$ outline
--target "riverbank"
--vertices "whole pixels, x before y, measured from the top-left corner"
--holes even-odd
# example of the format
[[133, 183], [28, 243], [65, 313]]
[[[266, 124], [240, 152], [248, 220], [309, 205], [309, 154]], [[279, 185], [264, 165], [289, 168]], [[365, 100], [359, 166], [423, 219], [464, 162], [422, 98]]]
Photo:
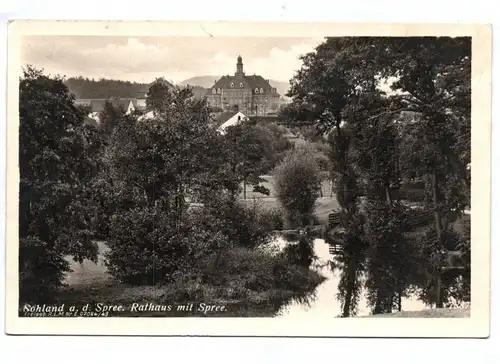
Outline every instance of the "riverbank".
[[366, 318], [470, 318], [470, 309], [456, 309], [442, 308], [440, 309], [428, 309], [417, 311], [405, 311], [397, 312], [386, 314], [382, 314], [366, 316], [360, 316]]
[[[132, 285], [119, 282], [109, 274], [104, 263], [104, 255], [108, 248], [101, 240], [98, 244], [99, 250], [99, 261], [96, 263], [86, 260], [81, 264], [73, 261], [68, 257], [72, 271], [67, 274], [65, 282], [66, 286], [58, 292], [53, 303], [79, 306], [87, 304], [94, 308], [99, 304], [123, 306], [123, 311], [112, 312], [112, 316], [132, 317], [183, 316], [238, 317], [274, 317], [281, 307], [293, 300], [300, 300], [312, 294], [325, 279], [318, 270], [305, 268], [291, 263], [271, 249], [257, 249], [235, 248], [225, 254], [223, 267], [208, 278], [185, 277], [171, 284], [155, 285]], [[148, 305], [171, 305], [173, 309], [157, 311], [146, 309], [142, 311], [132, 309], [134, 304], [146, 307]], [[223, 306], [227, 307], [224, 311], [201, 312], [195, 309], [201, 304]], [[190, 310], [174, 308], [191, 304], [194, 309]]]

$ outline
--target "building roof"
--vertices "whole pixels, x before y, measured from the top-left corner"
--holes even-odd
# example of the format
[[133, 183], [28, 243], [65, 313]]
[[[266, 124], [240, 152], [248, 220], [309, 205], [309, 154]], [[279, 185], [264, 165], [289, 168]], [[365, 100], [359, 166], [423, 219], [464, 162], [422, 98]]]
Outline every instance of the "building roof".
[[[233, 76], [227, 75], [223, 76], [218, 80], [216, 82], [210, 89], [216, 88], [227, 89], [251, 88], [252, 90], [256, 88], [262, 88], [264, 91], [264, 93], [270, 93], [279, 94], [273, 90], [277, 89], [272, 85], [260, 75], [251, 75], [237, 74]], [[231, 83], [233, 83], [235, 87], [231, 87]], [[243, 87], [239, 87], [241, 83], [243, 83]]]
[[218, 88], [223, 89], [246, 89], [250, 88], [253, 92], [256, 89], [263, 89], [264, 94], [270, 94], [279, 95], [276, 89], [270, 82], [259, 75], [246, 75], [243, 70], [243, 66], [242, 57], [238, 55], [237, 62], [237, 69], [235, 75], [226, 75], [217, 80], [214, 84], [210, 89]]
[[[86, 100], [83, 104], [90, 105], [92, 112], [99, 112], [104, 110], [105, 103], [107, 102], [111, 103], [114, 107], [121, 107], [126, 110], [129, 106], [130, 102], [135, 108], [137, 105], [137, 99], [127, 98], [113, 98], [109, 99], [94, 99]], [[76, 100], [75, 103], [76, 105], [79, 100]]]
[[222, 125], [236, 114], [239, 112], [233, 111], [227, 111], [221, 113], [216, 117], [216, 121], [218, 125]]
[[78, 106], [81, 105], [90, 105], [90, 104], [92, 100], [93, 99], [75, 99], [74, 104]]
[[[246, 119], [249, 119], [241, 112], [231, 112], [232, 116], [230, 117], [218, 127], [218, 131], [222, 133], [224, 133], [226, 128], [232, 126], [233, 126]], [[228, 113], [224, 113], [222, 114], [226, 114]]]
[[156, 115], [157, 114], [153, 111], [151, 110], [146, 112], [137, 119], [140, 121], [154, 119]]
[[169, 88], [174, 88], [174, 85], [163, 77], [159, 77], [161, 78], [158, 78], [152, 82], [143, 86], [138, 92], [137, 94], [137, 98], [142, 99], [146, 98], [146, 96], [148, 93], [151, 86], [156, 82], [156, 83], [160, 83], [167, 86]]

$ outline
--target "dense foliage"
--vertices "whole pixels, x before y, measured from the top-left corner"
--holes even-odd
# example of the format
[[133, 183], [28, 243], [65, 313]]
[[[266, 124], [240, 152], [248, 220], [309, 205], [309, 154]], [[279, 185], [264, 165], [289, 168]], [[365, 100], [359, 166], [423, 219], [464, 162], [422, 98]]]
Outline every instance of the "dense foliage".
[[[166, 287], [163, 294], [175, 300], [212, 299], [220, 295], [225, 300], [242, 300], [253, 304], [269, 306], [271, 315], [288, 299], [310, 293], [323, 278], [304, 263], [272, 248], [273, 231], [284, 227], [279, 209], [267, 209], [256, 203], [250, 204], [238, 199], [241, 182], [250, 182], [258, 192], [265, 192], [258, 184], [262, 173], [270, 170], [292, 146], [284, 137], [285, 130], [275, 125], [240, 124], [222, 135], [215, 128], [207, 102], [194, 96], [192, 89], [172, 87], [160, 79], [149, 87], [147, 105], [155, 115], [145, 121], [135, 113], [129, 114], [107, 102], [99, 117], [99, 122], [90, 122], [88, 108], [74, 106], [75, 99], [61, 79], [48, 77], [29, 67], [20, 82], [20, 173], [20, 301], [46, 302], [60, 299], [61, 287], [70, 269], [69, 256], [78, 261], [103, 259], [107, 270], [118, 285], [122, 282], [132, 285], [151, 285]], [[94, 238], [105, 239], [105, 249], [99, 253]]]
[[[311, 237], [298, 235], [298, 242], [277, 253], [270, 247], [274, 229], [307, 227], [315, 223], [314, 210], [324, 180], [331, 180], [340, 209], [338, 222], [326, 234], [342, 245], [342, 253], [334, 259], [340, 273], [338, 292], [343, 317], [355, 315], [364, 289], [372, 313], [385, 313], [402, 307], [402, 299], [415, 292], [423, 302], [437, 307], [458, 306], [470, 300], [470, 221], [463, 213], [470, 205], [471, 120], [470, 116], [471, 40], [467, 38], [407, 38], [345, 37], [328, 39], [302, 58], [303, 65], [291, 81], [291, 103], [279, 113], [287, 127], [271, 122], [246, 121], [219, 132], [212, 117], [213, 109], [190, 88], [177, 88], [160, 78], [147, 87], [147, 108], [155, 114], [146, 121], [106, 103], [98, 124], [89, 121], [85, 107], [75, 107], [70, 88], [80, 98], [137, 97], [145, 85], [121, 81], [51, 78], [28, 66], [20, 82], [20, 148], [19, 263], [21, 301], [44, 299], [60, 288], [69, 269], [68, 256], [79, 262], [97, 259], [97, 248], [91, 239], [99, 236], [107, 241], [106, 265], [109, 272], [120, 281], [135, 284], [179, 285], [177, 298], [198, 298], [224, 290], [225, 298], [270, 299], [311, 289], [322, 280], [309, 269], [314, 257]], [[283, 220], [280, 209], [269, 210], [238, 198], [241, 190], [246, 201], [247, 185], [266, 196], [270, 192], [264, 185], [263, 175], [272, 173], [277, 198], [286, 215]], [[306, 146], [295, 145], [286, 137], [291, 129]]]
[[[329, 38], [310, 53], [302, 57], [303, 65], [291, 82], [292, 86], [288, 96], [292, 97], [292, 103], [281, 111], [281, 115], [291, 127], [299, 128], [312, 141], [325, 134], [329, 139], [332, 177], [341, 211], [342, 222], [337, 235], [343, 236], [343, 254], [337, 263], [342, 269], [339, 291], [344, 317], [355, 313], [362, 276], [367, 275], [366, 286], [373, 312], [390, 312], [407, 290], [417, 289], [427, 302], [440, 307], [449, 299], [452, 285], [456, 296], [456, 281], [467, 282], [467, 262], [461, 270], [444, 268], [446, 257], [458, 253], [465, 257], [469, 254], [466, 250], [448, 242], [461, 240], [451, 227], [453, 220], [450, 216], [460, 217], [465, 208], [470, 205], [470, 149], [470, 80], [471, 38], [382, 38]], [[416, 230], [407, 219], [404, 199], [418, 202], [425, 211], [433, 211], [434, 221], [424, 232]], [[418, 193], [413, 189], [402, 189], [401, 185], [415, 180], [424, 182], [423, 193]], [[415, 267], [413, 275], [406, 267]]]
[[91, 240], [92, 235], [93, 197], [91, 182], [98, 169], [98, 154], [100, 147], [96, 129], [84, 123], [85, 114], [73, 105], [74, 98], [60, 78], [49, 78], [40, 71], [27, 66], [20, 81], [19, 95], [20, 99], [19, 160], [20, 182], [19, 211], [19, 256], [20, 296], [21, 300], [42, 298], [61, 285], [64, 275], [69, 269], [69, 264], [64, 258], [69, 255], [79, 262], [85, 259], [95, 260], [97, 252], [96, 246]]
[[286, 153], [283, 159], [273, 172], [274, 176], [274, 187], [276, 191], [277, 197], [287, 214], [287, 218], [288, 222], [291, 227], [301, 227], [309, 225], [314, 221], [313, 215], [315, 203], [318, 197], [321, 186], [320, 171], [313, 153], [309, 148], [297, 148], [291, 150]]

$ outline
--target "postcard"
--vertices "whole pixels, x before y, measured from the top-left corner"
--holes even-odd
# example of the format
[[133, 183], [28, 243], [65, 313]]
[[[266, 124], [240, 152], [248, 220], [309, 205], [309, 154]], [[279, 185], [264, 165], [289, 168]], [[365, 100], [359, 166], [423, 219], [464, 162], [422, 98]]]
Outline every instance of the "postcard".
[[489, 336], [491, 87], [491, 27], [479, 24], [349, 24], [265, 22], [168, 22], [13, 20], [8, 31], [7, 206], [6, 332], [10, 334], [361, 337], [485, 337]]

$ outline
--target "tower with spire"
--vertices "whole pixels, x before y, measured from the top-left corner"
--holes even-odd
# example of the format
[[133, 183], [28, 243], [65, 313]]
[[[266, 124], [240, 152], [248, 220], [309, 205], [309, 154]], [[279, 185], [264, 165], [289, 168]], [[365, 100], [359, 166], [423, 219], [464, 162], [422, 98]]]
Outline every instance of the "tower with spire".
[[242, 75], [243, 77], [244, 73], [243, 68], [243, 64], [241, 55], [239, 55], [237, 59], [237, 69], [235, 75]]
[[235, 75], [225, 75], [216, 80], [211, 88], [207, 90], [206, 96], [209, 104], [215, 109], [227, 112], [237, 110], [248, 116], [257, 115], [265, 115], [278, 111], [280, 104], [280, 96], [275, 88], [270, 84], [268, 80], [259, 75], [246, 75], [243, 68], [243, 61], [241, 55], [238, 55], [237, 59]]

